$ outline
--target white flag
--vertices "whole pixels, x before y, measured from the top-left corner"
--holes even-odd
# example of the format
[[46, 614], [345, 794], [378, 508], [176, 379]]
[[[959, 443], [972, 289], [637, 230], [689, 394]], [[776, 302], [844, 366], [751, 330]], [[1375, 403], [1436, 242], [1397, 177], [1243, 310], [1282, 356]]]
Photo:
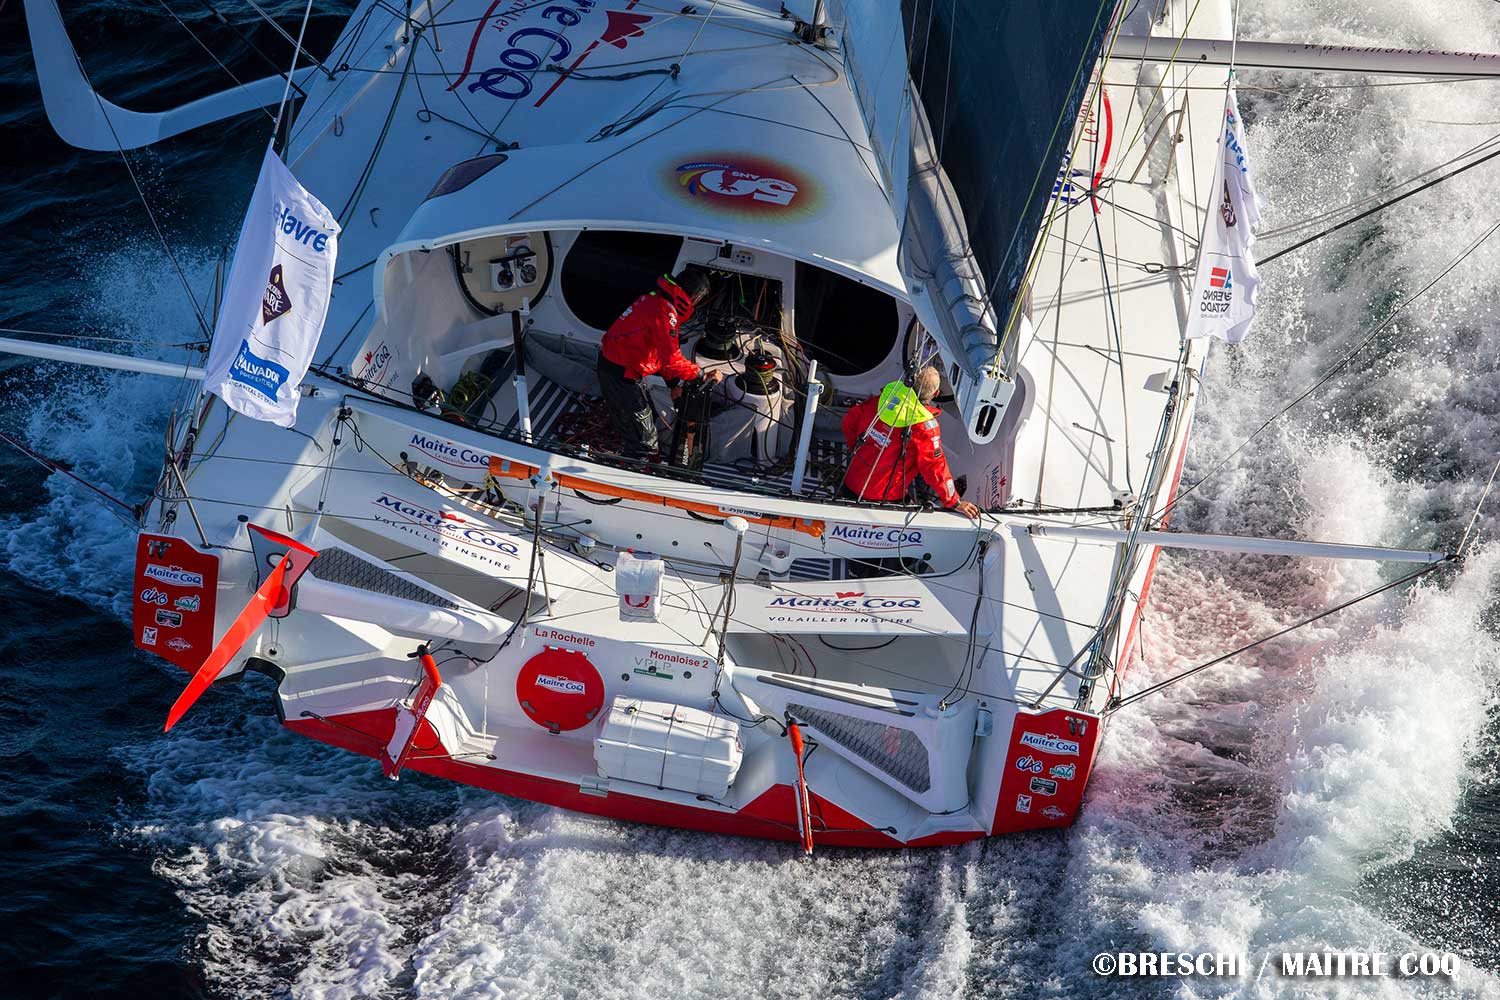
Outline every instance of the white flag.
[[1236, 97], [1231, 87], [1227, 98], [1218, 160], [1214, 174], [1215, 210], [1210, 213], [1204, 228], [1185, 338], [1216, 337], [1232, 344], [1241, 341], [1253, 323], [1260, 280], [1251, 251], [1255, 241], [1254, 230], [1260, 220], [1260, 208]]
[[330, 301], [340, 227], [330, 212], [297, 182], [296, 178], [268, 147], [241, 232], [216, 324], [204, 385], [235, 411], [288, 428], [294, 423], [301, 384], [313, 357]]

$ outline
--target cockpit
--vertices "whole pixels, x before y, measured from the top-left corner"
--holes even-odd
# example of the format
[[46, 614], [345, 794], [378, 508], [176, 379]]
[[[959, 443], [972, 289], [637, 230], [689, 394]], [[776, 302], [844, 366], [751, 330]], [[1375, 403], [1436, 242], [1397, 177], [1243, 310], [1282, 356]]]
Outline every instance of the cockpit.
[[[848, 464], [851, 443], [841, 426], [846, 412], [907, 372], [931, 364], [943, 374], [936, 417], [955, 483], [963, 497], [984, 510], [1007, 504], [1014, 424], [1026, 411], [1024, 386], [1006, 411], [1002, 429], [988, 444], [974, 444], [953, 409], [949, 373], [910, 305], [870, 282], [757, 246], [674, 234], [595, 227], [493, 234], [397, 253], [388, 261], [381, 278], [384, 308], [351, 361], [333, 374], [358, 387], [483, 432], [569, 454], [732, 490], [822, 500], [836, 498]], [[657, 422], [659, 452], [644, 464], [630, 461], [602, 395], [596, 367], [604, 334], [659, 278], [694, 270], [706, 278], [709, 291], [677, 333], [682, 354], [705, 372], [720, 372], [721, 381], [678, 389], [656, 376], [641, 380]], [[934, 499], [918, 486], [905, 505], [931, 505]]]

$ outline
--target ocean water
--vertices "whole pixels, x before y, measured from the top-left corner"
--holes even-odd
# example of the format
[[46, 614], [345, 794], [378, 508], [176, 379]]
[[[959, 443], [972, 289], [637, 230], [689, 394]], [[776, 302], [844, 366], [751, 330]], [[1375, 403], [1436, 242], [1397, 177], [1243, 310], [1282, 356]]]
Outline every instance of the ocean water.
[[[1481, 544], [1461, 573], [1348, 610], [1124, 711], [1115, 722], [1074, 829], [923, 852], [822, 851], [808, 864], [790, 846], [615, 824], [411, 776], [394, 787], [368, 762], [290, 735], [275, 725], [263, 677], [212, 694], [168, 737], [159, 726], [183, 676], [132, 649], [126, 624], [133, 533], [114, 513], [8, 449], [0, 457], [0, 598], [9, 611], [0, 637], [1, 995], [23, 997], [769, 997], [1500, 997], [1500, 551], [1500, 497], [1480, 517]], [[1412, 546], [1454, 544], [1500, 451], [1497, 237], [1426, 294], [1342, 377], [1288, 415], [1180, 505], [1178, 526]], [[117, 156], [68, 150], [45, 126], [17, 2], [0, 50], [2, 325], [130, 338], [142, 353], [192, 338], [192, 314]], [[1185, 481], [1202, 474], [1500, 216], [1489, 165], [1265, 268], [1261, 318], [1250, 342], [1213, 359]], [[1348, 79], [1244, 74], [1242, 99], [1271, 229], [1331, 208], [1437, 164], [1500, 130], [1496, 83], [1350, 87]], [[1162, 677], [1377, 584], [1389, 569], [1242, 557], [1164, 555], [1144, 629], [1140, 680]], [[124, 496], [142, 497], [160, 463], [163, 419], [179, 389], [166, 380], [0, 361], [0, 426]], [[192, 284], [202, 295], [222, 246], [233, 238], [269, 123], [253, 119], [129, 157]], [[1500, 51], [1500, 8], [1488, 0], [1243, 0], [1243, 36]], [[74, 36], [101, 91], [134, 107], [162, 107], [221, 86], [224, 75], [156, 3], [67, 3]], [[1098, 979], [1089, 969], [1096, 952], [1226, 950], [1260, 957], [1307, 949], [1452, 951], [1464, 959], [1456, 979]], [[172, 5], [243, 76], [262, 71], [243, 41], [196, 5]], [[267, 53], [284, 51], [239, 3], [217, 4]], [[326, 51], [344, 9], [319, 2], [311, 48]], [[293, 24], [296, 3], [270, 8]]]

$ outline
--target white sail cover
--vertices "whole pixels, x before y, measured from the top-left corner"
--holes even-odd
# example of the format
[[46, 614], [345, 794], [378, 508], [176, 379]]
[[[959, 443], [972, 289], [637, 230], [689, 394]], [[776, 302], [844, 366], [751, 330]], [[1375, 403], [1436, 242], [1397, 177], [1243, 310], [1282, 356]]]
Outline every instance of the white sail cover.
[[1252, 254], [1260, 211], [1245, 135], [1234, 90], [1231, 86], [1226, 97], [1223, 128], [1219, 139], [1220, 155], [1216, 161], [1214, 184], [1216, 211], [1210, 213], [1205, 223], [1185, 336], [1189, 338], [1216, 337], [1230, 343], [1238, 343], [1247, 334], [1254, 319], [1260, 281]]
[[205, 377], [205, 389], [221, 397], [229, 407], [250, 417], [290, 428], [295, 422], [300, 383], [313, 359], [331, 296], [340, 225], [319, 200], [305, 190], [279, 158], [268, 147], [242, 228], [216, 325]]

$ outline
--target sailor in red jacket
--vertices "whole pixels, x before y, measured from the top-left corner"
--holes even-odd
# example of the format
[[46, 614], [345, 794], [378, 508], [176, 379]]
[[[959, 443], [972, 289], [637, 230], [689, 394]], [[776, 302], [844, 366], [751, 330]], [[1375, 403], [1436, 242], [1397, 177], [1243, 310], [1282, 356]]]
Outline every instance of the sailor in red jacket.
[[927, 366], [916, 373], [913, 388], [899, 381], [886, 385], [881, 394], [851, 408], [841, 424], [851, 457], [840, 494], [851, 499], [882, 502], [904, 502], [919, 472], [945, 508], [978, 519], [979, 508], [959, 497], [943, 451], [937, 417], [941, 410], [931, 404], [941, 384], [937, 370]]
[[[682, 356], [679, 344], [679, 329], [709, 292], [709, 278], [699, 269], [686, 269], [675, 277], [659, 277], [656, 289], [639, 297], [611, 326], [603, 337], [596, 369], [605, 403], [621, 435], [624, 456], [631, 458], [647, 458], [659, 451], [656, 414], [641, 380], [659, 374], [678, 393], [678, 381], [696, 381], [704, 376], [697, 365]], [[720, 382], [722, 375], [717, 369], [707, 375], [707, 384]]]

